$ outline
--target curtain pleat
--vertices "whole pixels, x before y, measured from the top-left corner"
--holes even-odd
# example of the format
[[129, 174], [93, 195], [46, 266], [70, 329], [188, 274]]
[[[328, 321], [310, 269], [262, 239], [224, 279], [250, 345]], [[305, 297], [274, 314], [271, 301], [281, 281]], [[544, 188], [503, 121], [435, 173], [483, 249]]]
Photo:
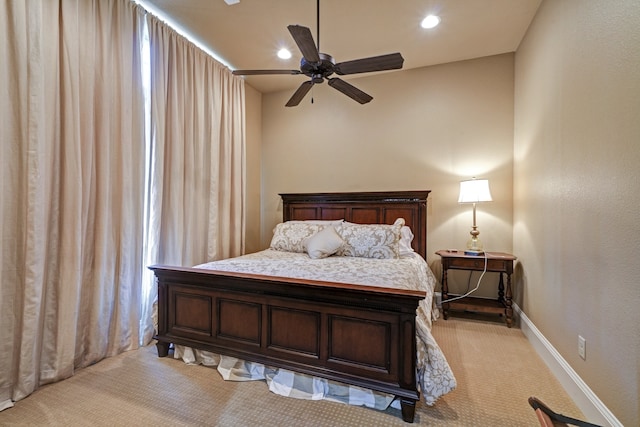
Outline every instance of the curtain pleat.
[[[146, 266], [153, 263], [189, 265], [244, 253], [244, 171], [245, 165], [244, 82], [164, 24], [128, 0], [8, 0], [0, 4], [0, 189], [0, 411], [34, 391], [40, 385], [66, 378], [76, 369], [150, 341], [153, 331], [154, 282]], [[145, 145], [145, 105], [141, 55], [145, 26], [149, 25], [151, 42], [151, 144]], [[145, 178], [146, 163], [149, 169], [148, 182]]]
[[0, 103], [2, 159], [0, 165], [0, 216], [2, 245], [0, 251], [0, 409], [28, 395], [40, 385], [71, 376], [76, 369], [139, 345], [142, 293], [145, 155], [144, 136], [144, 100], [140, 68], [140, 47], [145, 11], [124, 0], [9, 0], [0, 4]]
[[189, 266], [212, 260], [236, 256], [244, 253], [245, 143], [244, 114], [244, 82], [193, 44], [154, 17], [148, 16], [152, 63], [151, 98], [153, 156], [150, 227], [153, 233], [148, 243], [150, 261], [157, 263]]

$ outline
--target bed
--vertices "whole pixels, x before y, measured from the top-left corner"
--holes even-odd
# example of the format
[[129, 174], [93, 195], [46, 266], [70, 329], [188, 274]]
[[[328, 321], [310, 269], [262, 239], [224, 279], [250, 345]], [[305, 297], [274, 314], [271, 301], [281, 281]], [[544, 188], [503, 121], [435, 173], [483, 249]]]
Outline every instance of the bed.
[[[158, 354], [161, 358], [168, 354], [170, 345], [205, 351], [237, 359], [395, 396], [400, 405], [403, 421], [413, 422], [416, 403], [429, 388], [429, 403], [455, 387], [455, 381], [445, 360], [420, 317], [416, 326], [417, 313], [428, 311], [425, 289], [388, 288], [380, 277], [365, 285], [342, 281], [329, 274], [322, 277], [286, 274], [282, 269], [258, 273], [246, 267], [257, 255], [250, 255], [229, 261], [192, 267], [152, 266], [158, 285], [158, 324], [156, 337]], [[319, 224], [318, 230], [340, 228], [343, 221], [355, 230], [362, 230], [365, 225], [380, 224], [378, 228], [407, 226], [413, 233], [410, 249], [426, 268], [426, 215], [428, 191], [402, 191], [398, 192], [374, 192], [282, 194], [283, 223], [278, 225]], [[309, 258], [306, 253], [285, 254], [271, 250], [270, 255], [294, 269], [294, 258]], [[341, 262], [340, 257], [321, 257], [317, 264], [331, 272], [341, 267], [329, 267], [329, 262]], [[429, 367], [418, 363], [417, 352], [432, 352], [425, 356], [434, 359]], [[441, 371], [437, 373], [422, 372], [426, 369]], [[354, 256], [361, 264], [368, 261]], [[368, 270], [368, 266], [363, 264], [358, 268]]]

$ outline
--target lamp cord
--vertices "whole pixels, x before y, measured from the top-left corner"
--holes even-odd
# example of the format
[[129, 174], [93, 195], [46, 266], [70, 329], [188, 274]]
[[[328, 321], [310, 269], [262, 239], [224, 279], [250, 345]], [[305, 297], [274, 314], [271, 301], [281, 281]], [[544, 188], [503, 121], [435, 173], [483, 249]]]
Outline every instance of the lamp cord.
[[483, 277], [487, 271], [488, 257], [486, 250], [484, 253], [484, 267], [475, 287], [469, 291], [462, 295], [451, 298], [447, 298], [447, 299], [442, 301], [442, 303], [447, 303], [456, 300], [464, 298], [468, 296], [474, 292], [479, 288], [481, 281]]

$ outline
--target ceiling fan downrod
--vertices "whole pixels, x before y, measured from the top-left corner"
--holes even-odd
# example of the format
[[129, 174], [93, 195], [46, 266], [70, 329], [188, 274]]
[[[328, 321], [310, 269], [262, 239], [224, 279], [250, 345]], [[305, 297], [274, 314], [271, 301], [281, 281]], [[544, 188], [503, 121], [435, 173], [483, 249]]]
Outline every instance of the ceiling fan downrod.
[[317, 0], [317, 28], [316, 26], [317, 34], [317, 47], [319, 53], [320, 51], [320, 4], [320, 0]]

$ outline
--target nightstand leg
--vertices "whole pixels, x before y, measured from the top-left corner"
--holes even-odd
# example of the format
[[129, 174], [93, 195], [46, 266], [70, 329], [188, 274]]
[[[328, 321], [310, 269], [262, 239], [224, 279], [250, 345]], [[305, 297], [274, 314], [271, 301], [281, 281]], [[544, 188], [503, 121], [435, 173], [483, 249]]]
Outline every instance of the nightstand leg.
[[498, 297], [498, 301], [504, 304], [504, 288], [503, 273], [499, 273], [499, 278]]
[[[511, 275], [507, 273], [507, 282], [506, 291], [505, 306], [506, 322], [508, 327], [511, 328], [512, 324], [513, 309], [512, 308], [512, 298], [511, 279]], [[502, 272], [501, 277], [502, 279]]]
[[448, 299], [448, 294], [447, 273], [447, 269], [443, 267], [442, 278], [442, 305], [443, 317], [446, 321], [448, 319], [448, 315], [449, 303], [445, 301]]

